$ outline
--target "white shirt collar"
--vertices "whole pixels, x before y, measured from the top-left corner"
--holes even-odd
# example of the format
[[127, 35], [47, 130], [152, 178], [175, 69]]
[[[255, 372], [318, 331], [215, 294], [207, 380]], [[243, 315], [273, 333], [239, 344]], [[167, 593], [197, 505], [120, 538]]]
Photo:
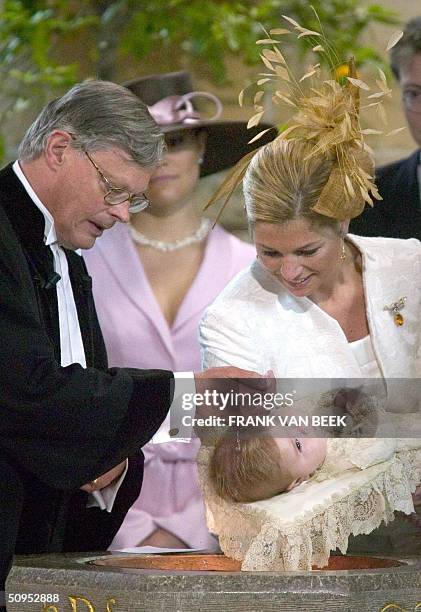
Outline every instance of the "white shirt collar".
[[16, 160], [13, 165], [13, 169], [17, 177], [20, 181], [31, 199], [43, 215], [45, 221], [44, 236], [44, 243], [48, 246], [57, 242], [57, 238], [54, 224], [54, 220], [51, 214], [39, 198], [28, 181], [21, 168], [18, 160]]

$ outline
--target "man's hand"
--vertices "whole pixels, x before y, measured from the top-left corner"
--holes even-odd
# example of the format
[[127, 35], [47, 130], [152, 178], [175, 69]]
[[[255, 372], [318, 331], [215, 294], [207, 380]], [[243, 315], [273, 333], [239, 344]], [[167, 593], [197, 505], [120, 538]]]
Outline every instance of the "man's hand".
[[[196, 392], [203, 395], [207, 393], [214, 397], [219, 397], [222, 395], [233, 398], [235, 404], [229, 403], [226, 405], [225, 414], [232, 413], [242, 413], [250, 414], [251, 407], [247, 405], [236, 405], [235, 398], [235, 394], [249, 394], [252, 396], [259, 394], [276, 393], [276, 381], [272, 371], [268, 372], [263, 376], [253, 371], [246, 370], [232, 366], [210, 368], [202, 372], [194, 374], [196, 388]], [[220, 414], [218, 402], [196, 406], [196, 415], [202, 417]]]
[[81, 489], [89, 493], [100, 490], [108, 486], [113, 483], [120, 477], [124, 470], [126, 466], [126, 461], [124, 461], [119, 464], [104, 474], [100, 476], [93, 481], [82, 486]]
[[254, 378], [261, 379], [269, 376], [268, 374], [274, 374], [272, 372], [268, 372], [267, 375], [263, 376], [253, 371], [247, 370], [233, 366], [225, 366], [221, 367], [213, 367], [203, 371], [194, 373], [195, 380], [200, 381], [204, 379], [231, 378], [229, 379], [246, 378]]
[[[250, 391], [254, 390], [258, 391], [267, 390], [269, 386], [274, 387], [274, 384], [268, 385], [268, 378], [274, 379], [273, 371], [269, 371], [263, 376], [253, 371], [246, 370], [232, 366], [226, 366], [222, 367], [214, 367], [198, 373], [194, 373], [196, 388], [197, 393], [202, 393], [210, 388], [215, 388], [212, 384], [212, 380], [216, 382], [218, 380], [217, 386], [223, 388], [229, 385], [228, 381], [236, 381], [239, 379], [249, 379], [249, 382], [246, 382], [246, 386], [250, 387]], [[219, 380], [225, 378], [225, 384]]]

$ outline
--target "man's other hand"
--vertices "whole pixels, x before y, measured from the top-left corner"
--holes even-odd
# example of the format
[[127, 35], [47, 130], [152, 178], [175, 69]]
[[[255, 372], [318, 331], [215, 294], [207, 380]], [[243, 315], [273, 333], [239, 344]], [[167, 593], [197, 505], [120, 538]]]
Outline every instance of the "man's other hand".
[[126, 466], [126, 460], [125, 460], [104, 474], [98, 477], [94, 480], [80, 487], [83, 490], [89, 493], [100, 490], [112, 484], [120, 477], [124, 470]]

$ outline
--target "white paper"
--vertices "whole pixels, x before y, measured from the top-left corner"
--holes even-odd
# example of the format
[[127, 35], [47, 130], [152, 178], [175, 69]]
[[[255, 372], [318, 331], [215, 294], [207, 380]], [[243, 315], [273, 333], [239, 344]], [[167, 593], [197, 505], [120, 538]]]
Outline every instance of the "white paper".
[[142, 546], [138, 547], [129, 547], [111, 551], [114, 552], [123, 553], [146, 554], [152, 554], [175, 553], [183, 553], [200, 552], [204, 552], [205, 549], [188, 549], [184, 548], [180, 549], [176, 548], [161, 548], [150, 546]]

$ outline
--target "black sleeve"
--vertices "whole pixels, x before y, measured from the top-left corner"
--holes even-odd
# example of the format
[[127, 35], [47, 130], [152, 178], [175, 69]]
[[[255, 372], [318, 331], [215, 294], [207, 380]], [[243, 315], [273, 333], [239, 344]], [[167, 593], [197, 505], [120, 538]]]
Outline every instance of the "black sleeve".
[[379, 236], [388, 237], [393, 236], [393, 226], [391, 227], [391, 219], [393, 219], [390, 202], [398, 202], [391, 192], [391, 187], [389, 179], [390, 175], [393, 175], [394, 169], [392, 166], [382, 167], [377, 170], [376, 177], [376, 185], [383, 200], [373, 200], [373, 206], [366, 205], [361, 215], [351, 220], [349, 231], [357, 235], [374, 237]]
[[108, 548], [121, 525], [130, 507], [134, 504], [140, 493], [143, 471], [143, 455], [140, 450], [136, 455], [132, 456], [129, 460], [128, 470], [118, 492], [111, 512], [101, 510], [98, 506], [86, 508], [87, 494], [80, 490], [75, 492], [67, 509], [66, 526], [64, 533], [63, 549], [67, 552], [100, 551]]
[[102, 371], [91, 368], [85, 369], [77, 364], [62, 368], [55, 359], [53, 347], [41, 323], [34, 289], [26, 261], [19, 242], [7, 218], [0, 208], [0, 414], [0, 453], [50, 486], [63, 489], [76, 488], [105, 472], [134, 452], [148, 441], [165, 418], [172, 400], [173, 388], [173, 373], [165, 371], [145, 371], [121, 369]]
[[419, 152], [415, 152], [407, 159], [398, 161], [379, 168], [376, 173], [376, 184], [383, 199], [379, 201], [375, 200], [373, 208], [367, 205], [361, 215], [351, 221], [350, 232], [358, 235], [390, 237], [403, 239], [414, 238], [421, 239], [421, 211], [419, 195], [419, 188], [416, 177]]

